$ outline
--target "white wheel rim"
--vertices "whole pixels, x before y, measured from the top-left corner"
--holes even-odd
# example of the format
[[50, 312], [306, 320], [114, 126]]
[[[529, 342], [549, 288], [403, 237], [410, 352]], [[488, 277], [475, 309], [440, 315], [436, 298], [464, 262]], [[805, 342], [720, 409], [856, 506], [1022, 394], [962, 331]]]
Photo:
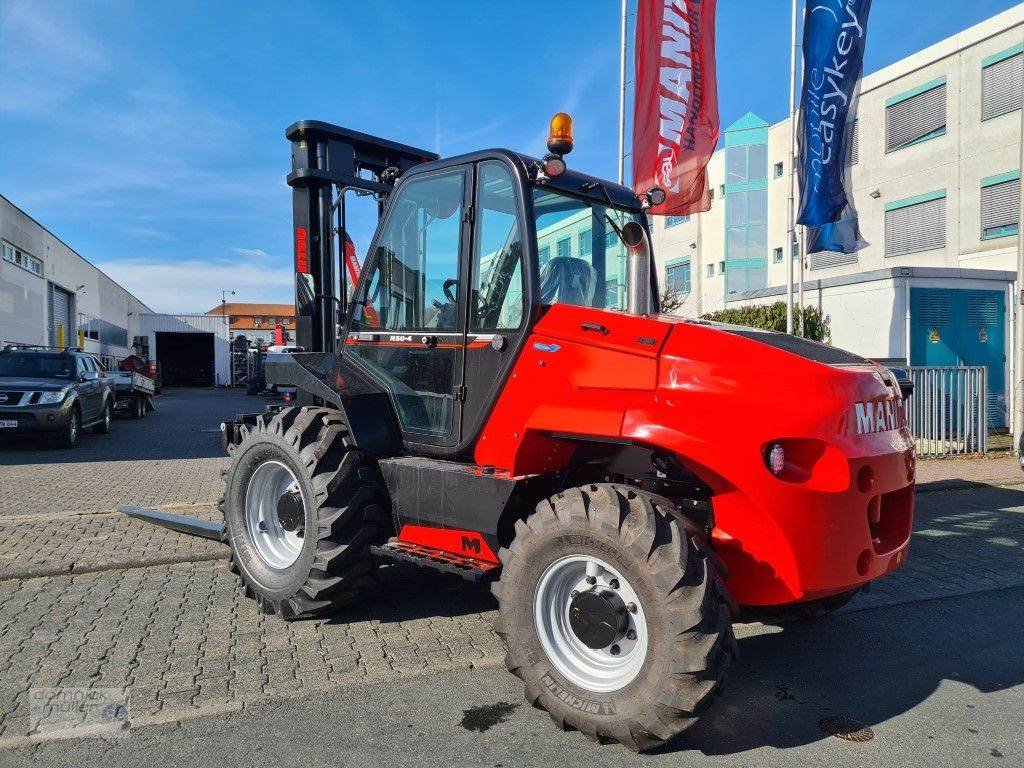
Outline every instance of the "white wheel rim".
[[[603, 693], [619, 690], [633, 681], [639, 674], [646, 658], [648, 633], [643, 607], [635, 590], [619, 571], [598, 558], [581, 555], [570, 555], [553, 562], [543, 573], [536, 588], [534, 600], [534, 619], [540, 643], [550, 661], [565, 678], [588, 691]], [[570, 607], [574, 592], [583, 592], [594, 587], [612, 588], [613, 579], [617, 584], [616, 594], [628, 605], [635, 606], [635, 612], [627, 613], [628, 629], [635, 633], [635, 638], [623, 637], [605, 648], [593, 649], [584, 644], [570, 626]], [[588, 576], [597, 579], [594, 585], [587, 581]]]
[[298, 559], [303, 545], [303, 537], [300, 531], [286, 531], [278, 518], [278, 502], [286, 493], [301, 493], [298, 481], [290, 469], [280, 461], [266, 461], [257, 468], [250, 479], [245, 498], [245, 514], [248, 533], [259, 556], [273, 569], [286, 569]]

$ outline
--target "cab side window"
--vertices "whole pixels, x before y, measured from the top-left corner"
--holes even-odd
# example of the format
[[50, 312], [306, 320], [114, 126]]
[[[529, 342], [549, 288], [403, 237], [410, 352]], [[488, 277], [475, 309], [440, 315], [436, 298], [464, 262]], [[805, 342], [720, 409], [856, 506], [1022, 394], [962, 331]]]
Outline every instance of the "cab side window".
[[478, 171], [476, 210], [476, 228], [471, 276], [472, 285], [470, 331], [512, 330], [520, 327], [523, 314], [523, 251], [520, 225], [521, 221], [511, 174], [502, 162], [488, 161], [480, 164]]
[[458, 284], [464, 174], [461, 170], [434, 175], [407, 183], [397, 199], [377, 245], [376, 262], [364, 303], [355, 311], [353, 330], [421, 331], [426, 330], [453, 332], [457, 330]]

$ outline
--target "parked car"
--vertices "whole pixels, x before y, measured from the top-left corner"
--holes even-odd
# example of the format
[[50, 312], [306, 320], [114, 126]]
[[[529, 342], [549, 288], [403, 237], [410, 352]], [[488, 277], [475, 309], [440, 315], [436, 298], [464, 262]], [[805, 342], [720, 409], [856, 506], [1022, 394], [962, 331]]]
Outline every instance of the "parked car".
[[95, 433], [105, 434], [111, 431], [114, 405], [114, 393], [99, 361], [94, 355], [76, 350], [59, 350], [39, 348], [9, 347], [0, 352], [0, 437], [19, 435], [37, 435], [55, 438], [57, 444], [67, 448], [75, 447], [83, 429], [92, 428]]

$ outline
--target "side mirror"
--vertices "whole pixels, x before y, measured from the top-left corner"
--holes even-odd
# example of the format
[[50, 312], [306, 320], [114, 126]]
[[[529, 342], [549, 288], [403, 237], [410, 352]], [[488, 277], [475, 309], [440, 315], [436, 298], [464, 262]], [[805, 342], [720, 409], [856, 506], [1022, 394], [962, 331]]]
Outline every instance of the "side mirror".
[[86, 371], [81, 374], [81, 381], [85, 382], [88, 381], [95, 381], [100, 378], [100, 374], [95, 371]]

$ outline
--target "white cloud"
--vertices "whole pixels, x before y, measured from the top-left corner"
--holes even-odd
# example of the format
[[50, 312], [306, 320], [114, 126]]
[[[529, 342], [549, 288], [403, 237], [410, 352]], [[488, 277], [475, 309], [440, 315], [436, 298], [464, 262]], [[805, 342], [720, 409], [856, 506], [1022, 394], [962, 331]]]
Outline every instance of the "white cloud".
[[203, 260], [194, 258], [168, 263], [145, 258], [113, 261], [96, 265], [131, 292], [156, 312], [183, 313], [205, 312], [221, 303], [221, 290], [235, 290], [232, 300], [244, 302], [292, 302], [294, 294], [294, 275], [290, 265], [268, 257], [255, 257], [251, 255], [246, 261], [239, 259], [219, 259]]
[[121, 232], [127, 236], [143, 240], [158, 242], [168, 242], [175, 239], [170, 233], [160, 230], [151, 228], [134, 226], [122, 227]]
[[238, 255], [253, 258], [268, 259], [273, 258], [265, 251], [258, 248], [253, 248], [233, 247], [231, 250]]

